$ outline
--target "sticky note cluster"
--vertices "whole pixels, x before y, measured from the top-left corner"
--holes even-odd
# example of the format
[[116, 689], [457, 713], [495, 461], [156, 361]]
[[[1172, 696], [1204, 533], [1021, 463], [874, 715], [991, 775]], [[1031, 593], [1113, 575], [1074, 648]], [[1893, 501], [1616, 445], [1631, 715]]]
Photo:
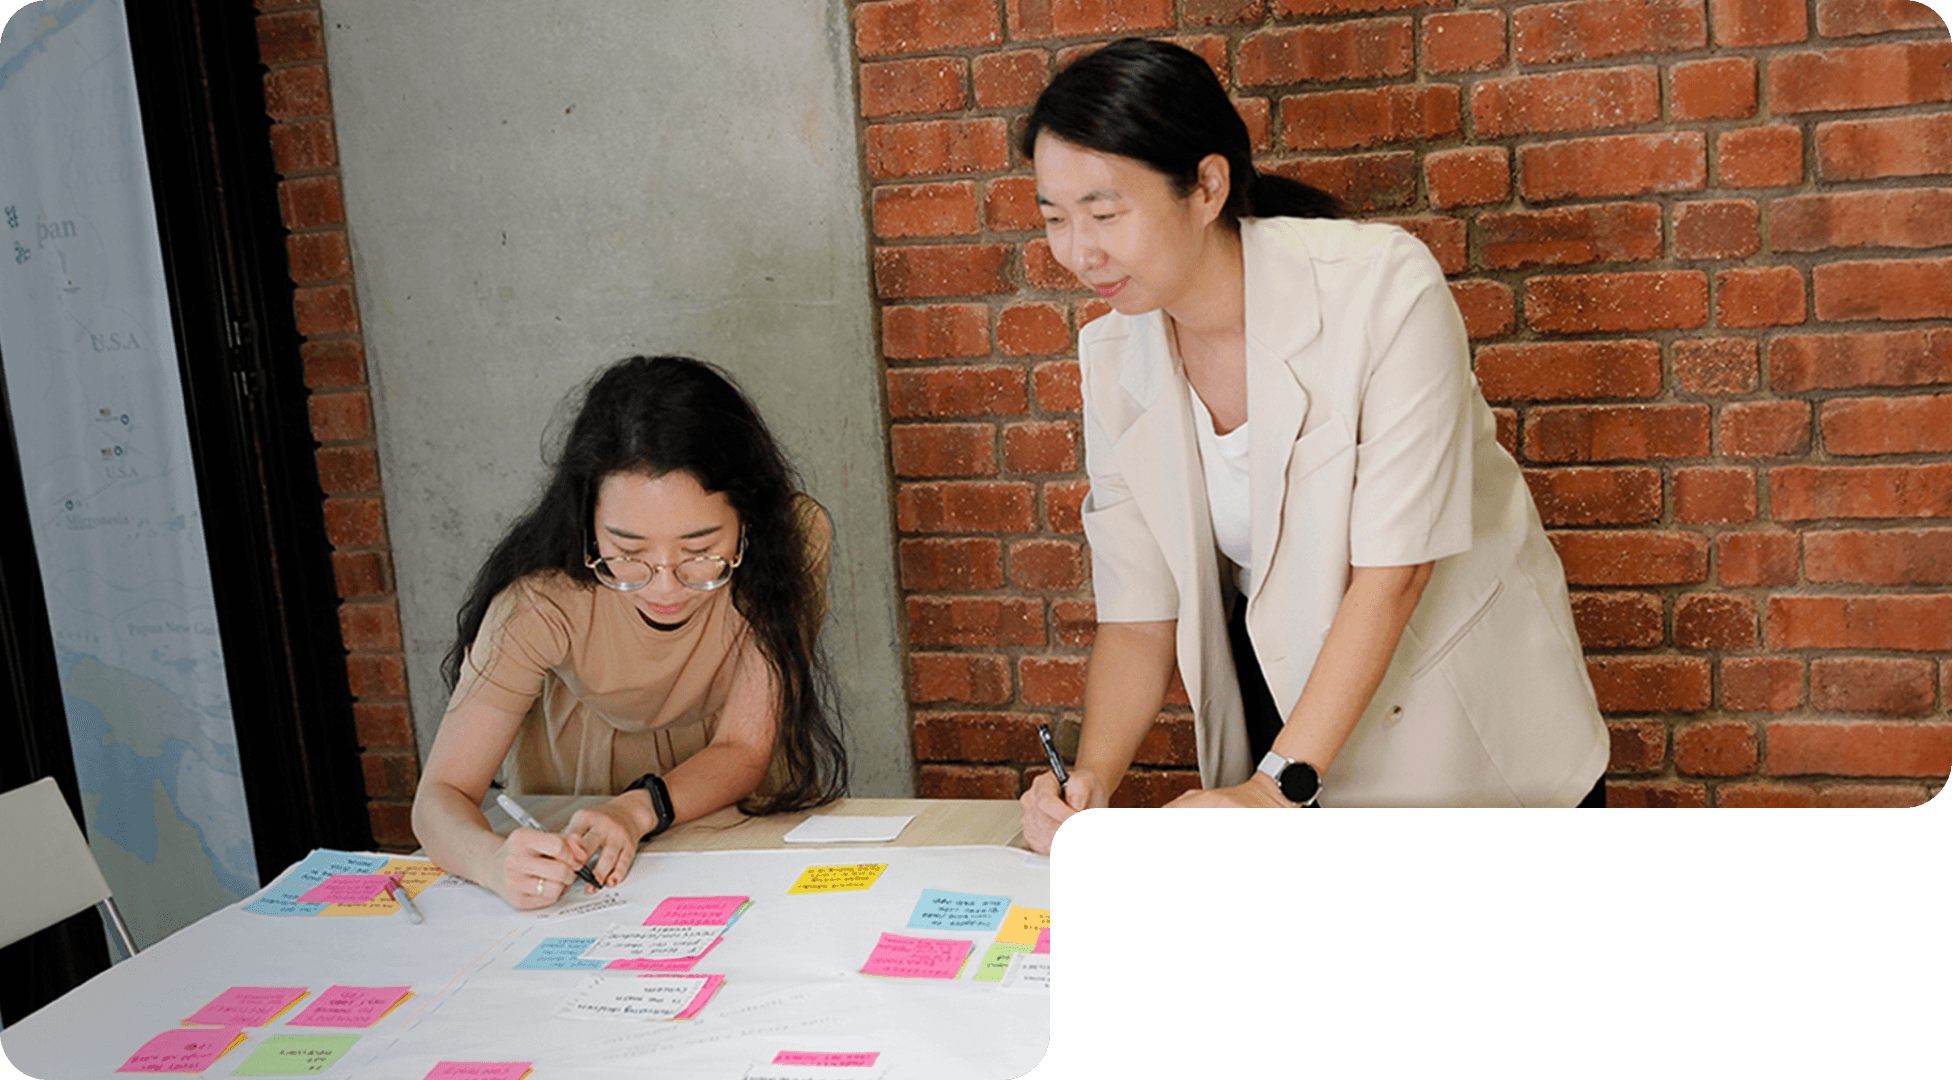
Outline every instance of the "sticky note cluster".
[[[219, 1057], [245, 1039], [245, 1028], [267, 1026], [305, 997], [309, 988], [238, 986], [225, 990], [182, 1021], [185, 1027], [166, 1032], [144, 1044], [117, 1072], [203, 1072]], [[413, 995], [410, 987], [358, 987], [334, 985], [312, 1000], [309, 1005], [286, 1022], [287, 1027], [369, 1028]], [[331, 1065], [358, 1039], [357, 1035], [277, 1035], [262, 1041], [233, 1075], [298, 1075], [318, 1072]]]
[[[999, 983], [1009, 987], [1048, 988], [1049, 910], [1018, 907], [1009, 897], [965, 893], [923, 888], [905, 926], [911, 930], [996, 933], [994, 941], [982, 952], [973, 980]], [[958, 979], [976, 943], [971, 939], [918, 937], [882, 932], [860, 973], [884, 977]]]
[[413, 897], [445, 876], [436, 865], [426, 860], [342, 852], [323, 849], [313, 852], [260, 897], [242, 909], [250, 913], [287, 917], [392, 915], [400, 908], [386, 889], [389, 880]]

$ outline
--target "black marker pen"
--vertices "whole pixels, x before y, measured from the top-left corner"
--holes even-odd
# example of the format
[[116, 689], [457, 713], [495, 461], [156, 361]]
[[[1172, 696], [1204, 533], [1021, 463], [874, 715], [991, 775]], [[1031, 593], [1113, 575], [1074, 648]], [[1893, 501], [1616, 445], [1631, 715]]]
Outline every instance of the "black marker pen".
[[1065, 787], [1068, 782], [1068, 774], [1060, 757], [1048, 724], [1040, 723], [1038, 727], [1038, 734], [1050, 765], [1059, 785], [1061, 799], [1065, 796]]

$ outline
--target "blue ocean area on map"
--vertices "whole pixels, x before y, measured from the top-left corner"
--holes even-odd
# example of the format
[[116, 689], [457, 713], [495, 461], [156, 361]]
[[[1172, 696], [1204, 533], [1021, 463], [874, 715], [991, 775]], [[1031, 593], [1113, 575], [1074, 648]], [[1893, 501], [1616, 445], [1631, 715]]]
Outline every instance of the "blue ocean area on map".
[[[22, 23], [13, 28], [6, 25], [21, 8], [41, 8], [44, 14], [52, 14], [64, 25], [71, 23], [89, 8], [96, 6], [96, 0], [69, 0], [64, 4], [36, 4], [31, 0], [24, 3], [19, 0], [0, 0], [0, 29], [12, 29], [12, 33], [35, 33], [35, 27], [29, 23]], [[6, 81], [33, 53], [34, 49], [28, 49], [10, 61], [0, 64], [0, 88], [6, 88]], [[45, 47], [45, 37], [39, 41], [35, 41], [35, 47]]]
[[[187, 769], [235, 778], [242, 774], [233, 746], [210, 742], [209, 749], [219, 756], [215, 761], [182, 738], [167, 735], [157, 742], [158, 755], [143, 754], [118, 737], [108, 719], [95, 704], [71, 694], [63, 694], [77, 771], [85, 791], [101, 798], [90, 817], [89, 827], [146, 863], [155, 864], [159, 850], [159, 833], [152, 799], [156, 783], [161, 782], [180, 821], [194, 830], [218, 882], [241, 897], [260, 887], [255, 877], [255, 853], [249, 850], [215, 850], [205, 825], [183, 813], [186, 792], [179, 791], [179, 781]], [[100, 658], [62, 650], [59, 666], [64, 679], [78, 662]], [[197, 662], [185, 659], [170, 666], [194, 668]], [[142, 679], [166, 694], [167, 687]], [[189, 705], [178, 698], [178, 705], [191, 712]]]

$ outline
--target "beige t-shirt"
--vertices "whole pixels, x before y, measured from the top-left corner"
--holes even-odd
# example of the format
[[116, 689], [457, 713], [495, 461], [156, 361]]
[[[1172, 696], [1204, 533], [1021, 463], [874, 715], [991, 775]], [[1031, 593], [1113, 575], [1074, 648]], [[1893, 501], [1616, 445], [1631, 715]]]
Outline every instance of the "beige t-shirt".
[[[677, 630], [659, 630], [644, 622], [630, 594], [578, 583], [557, 569], [530, 574], [504, 589], [490, 605], [464, 663], [449, 709], [472, 695], [499, 709], [526, 714], [503, 766], [510, 789], [527, 794], [613, 795], [646, 772], [664, 773], [708, 744], [733, 683], [739, 655], [758, 648], [727, 587], [714, 592]], [[819, 588], [823, 617], [830, 528], [817, 503], [802, 497], [801, 512], [808, 539], [810, 569]]]

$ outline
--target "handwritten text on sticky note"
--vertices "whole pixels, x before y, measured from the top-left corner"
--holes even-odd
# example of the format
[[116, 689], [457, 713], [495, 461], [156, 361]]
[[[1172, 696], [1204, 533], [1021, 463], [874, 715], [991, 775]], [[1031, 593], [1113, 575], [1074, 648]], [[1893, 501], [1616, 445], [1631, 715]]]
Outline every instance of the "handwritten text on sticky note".
[[882, 932], [876, 945], [860, 972], [870, 976], [952, 979], [957, 977], [973, 945], [969, 940], [918, 938]]
[[441, 1061], [425, 1075], [424, 1080], [519, 1080], [531, 1070], [531, 1062], [471, 1062]]
[[182, 1022], [189, 1024], [254, 1027], [267, 1024], [306, 993], [306, 987], [231, 987]]
[[589, 976], [556, 1010], [555, 1016], [572, 1019], [613, 1020], [673, 1020], [687, 1018], [701, 997], [708, 997], [722, 980], [723, 976], [662, 975], [636, 978], [608, 975]]
[[218, 1029], [203, 1028], [170, 1030], [146, 1041], [116, 1072], [171, 1073], [192, 1073], [205, 1071], [224, 1053], [245, 1036], [241, 1027], [232, 1026]]
[[340, 1059], [358, 1040], [358, 1035], [280, 1035], [267, 1037], [232, 1075], [255, 1076], [309, 1075], [322, 1072]]
[[334, 874], [296, 898], [302, 903], [340, 903], [357, 904], [372, 900], [382, 892], [388, 883], [387, 876], [378, 874]]
[[706, 897], [670, 897], [660, 902], [643, 925], [705, 925], [724, 926], [731, 923], [748, 901], [746, 896], [710, 896]]
[[878, 1058], [880, 1052], [833, 1052], [779, 1051], [770, 1064], [783, 1065], [809, 1065], [831, 1067], [871, 1067]]
[[870, 888], [889, 864], [862, 864], [858, 865], [824, 866], [808, 867], [788, 891], [788, 895], [797, 894], [864, 890]]
[[573, 938], [569, 937], [546, 938], [534, 948], [525, 959], [513, 966], [517, 970], [595, 970], [603, 967], [603, 961], [581, 959], [581, 952], [596, 942], [594, 937]]
[[1029, 991], [1048, 991], [1050, 987], [1050, 958], [1048, 954], [1020, 953], [1013, 955], [999, 983], [1002, 988]]
[[659, 960], [698, 956], [713, 945], [725, 928], [721, 926], [681, 925], [634, 926], [614, 925], [605, 930], [583, 954], [584, 959], [608, 960], [631, 959]]
[[356, 987], [335, 985], [320, 995], [312, 1004], [289, 1021], [289, 1026], [363, 1028], [371, 1026], [408, 996], [411, 988], [407, 986], [385, 987]]
[[1049, 909], [1026, 909], [1012, 905], [996, 937], [998, 941], [1018, 942], [1035, 946], [1038, 932], [1050, 926]]
[[1007, 969], [1010, 958], [1016, 954], [1030, 951], [1031, 947], [1022, 943], [1004, 942], [999, 941], [992, 944], [988, 949], [974, 977], [975, 981], [985, 981], [992, 982], [1000, 980]]
[[998, 928], [1011, 904], [1009, 897], [972, 894], [924, 888], [906, 927], [916, 929], [992, 931]]
[[709, 944], [696, 956], [660, 959], [634, 958], [616, 959], [601, 963], [604, 970], [625, 970], [643, 972], [684, 973], [691, 971], [724, 937], [719, 937]]

